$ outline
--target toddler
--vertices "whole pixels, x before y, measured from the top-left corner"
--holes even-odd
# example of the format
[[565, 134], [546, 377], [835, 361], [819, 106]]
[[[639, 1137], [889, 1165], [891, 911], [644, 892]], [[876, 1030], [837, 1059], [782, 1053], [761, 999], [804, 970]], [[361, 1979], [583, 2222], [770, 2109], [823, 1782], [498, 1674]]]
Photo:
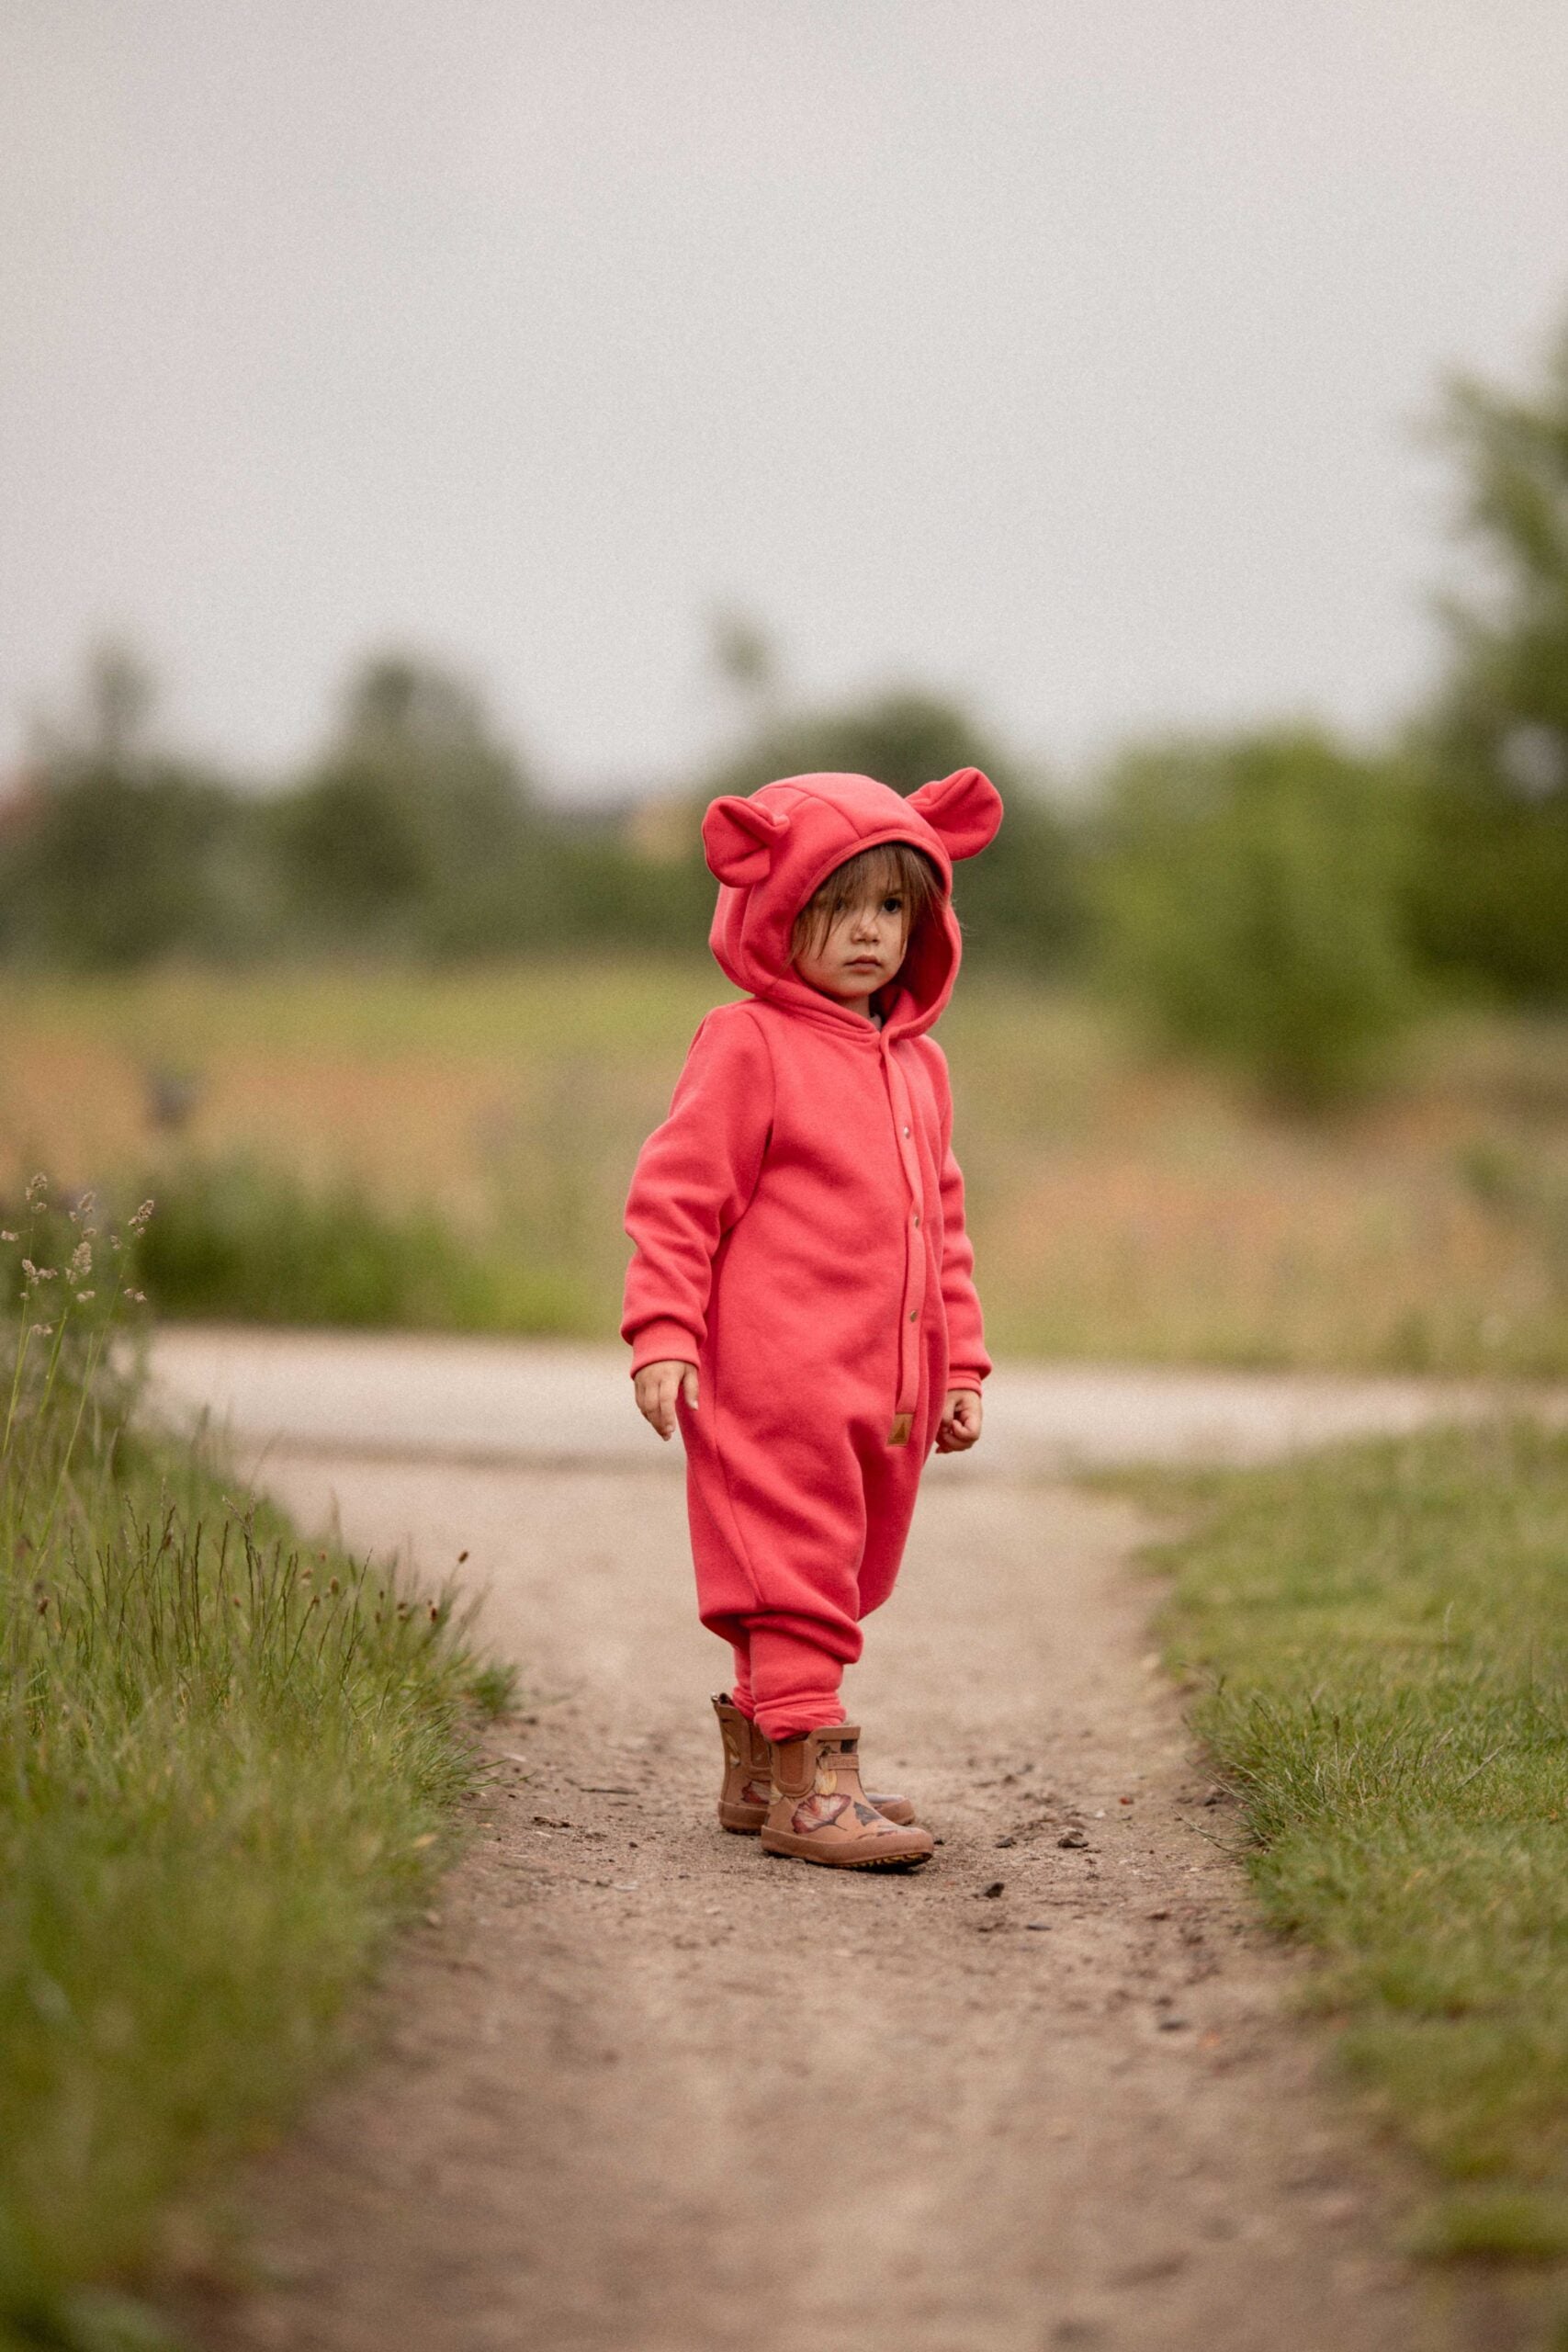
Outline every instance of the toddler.
[[904, 797], [867, 776], [799, 775], [712, 803], [702, 825], [706, 862], [721, 885], [709, 943], [724, 972], [749, 995], [709, 1012], [697, 1030], [667, 1119], [639, 1154], [626, 1215], [633, 1244], [623, 1320], [640, 1409], [664, 1440], [682, 1428], [700, 1618], [734, 1649], [733, 1691], [715, 1700], [726, 1757], [718, 1816], [727, 1829], [760, 1834], [764, 1851], [838, 1867], [914, 1866], [934, 1850], [906, 1798], [866, 1795], [839, 1690], [843, 1668], [862, 1654], [861, 1623], [893, 1589], [927, 1453], [967, 1451], [981, 1434], [981, 1384], [989, 1370], [964, 1224], [946, 1061], [929, 1033], [949, 1001], [961, 957], [951, 899], [952, 860], [977, 854], [998, 829], [1001, 801], [985, 775], [967, 768]]

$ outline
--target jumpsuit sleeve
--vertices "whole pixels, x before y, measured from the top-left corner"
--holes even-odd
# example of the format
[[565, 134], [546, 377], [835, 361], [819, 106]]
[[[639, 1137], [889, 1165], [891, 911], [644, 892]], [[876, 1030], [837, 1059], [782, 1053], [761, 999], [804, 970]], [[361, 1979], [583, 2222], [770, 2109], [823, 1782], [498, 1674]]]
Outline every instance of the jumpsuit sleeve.
[[965, 1227], [964, 1180], [952, 1146], [953, 1106], [945, 1057], [932, 1039], [927, 1041], [936, 1054], [942, 1157], [940, 1182], [942, 1216], [942, 1288], [949, 1336], [948, 1387], [978, 1389], [993, 1365], [984, 1344], [982, 1310], [973, 1277], [974, 1250]]
[[627, 1272], [621, 1332], [633, 1348], [633, 1374], [652, 1361], [696, 1362], [706, 1333], [713, 1261], [724, 1235], [746, 1208], [759, 1179], [773, 1117], [774, 1085], [771, 1054], [758, 1023], [743, 1009], [725, 1007], [706, 1017], [697, 1031], [673, 1095], [670, 1116], [644, 1143], [633, 1176], [624, 1221], [635, 1250]]

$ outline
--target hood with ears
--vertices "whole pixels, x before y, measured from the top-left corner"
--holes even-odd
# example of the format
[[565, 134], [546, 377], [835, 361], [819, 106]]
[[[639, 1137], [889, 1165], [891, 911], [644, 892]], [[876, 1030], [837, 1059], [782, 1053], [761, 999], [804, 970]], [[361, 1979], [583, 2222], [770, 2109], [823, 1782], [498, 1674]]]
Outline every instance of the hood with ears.
[[991, 842], [1001, 821], [1001, 797], [981, 771], [967, 767], [906, 797], [869, 777], [852, 774], [809, 774], [772, 782], [750, 797], [726, 796], [709, 805], [702, 829], [706, 863], [721, 885], [709, 939], [714, 955], [729, 979], [752, 995], [835, 1023], [861, 1024], [858, 1017], [799, 979], [790, 961], [791, 936], [796, 915], [829, 873], [862, 850], [891, 842], [908, 842], [929, 855], [941, 879], [941, 899], [911, 938], [904, 967], [886, 995], [886, 1029], [903, 1035], [917, 1035], [934, 1024], [950, 996], [961, 958], [960, 934], [951, 903], [952, 861], [975, 855]]

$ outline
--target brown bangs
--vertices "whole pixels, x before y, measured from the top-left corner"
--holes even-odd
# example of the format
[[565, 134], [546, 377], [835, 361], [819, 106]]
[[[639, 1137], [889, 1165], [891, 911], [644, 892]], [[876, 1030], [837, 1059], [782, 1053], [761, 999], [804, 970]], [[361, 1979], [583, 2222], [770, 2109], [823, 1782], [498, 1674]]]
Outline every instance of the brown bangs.
[[836, 868], [822, 882], [796, 916], [791, 940], [791, 956], [820, 950], [837, 916], [849, 909], [892, 895], [903, 897], [907, 913], [906, 939], [911, 938], [921, 921], [941, 899], [942, 885], [938, 870], [928, 855], [909, 842], [894, 841], [869, 846]]

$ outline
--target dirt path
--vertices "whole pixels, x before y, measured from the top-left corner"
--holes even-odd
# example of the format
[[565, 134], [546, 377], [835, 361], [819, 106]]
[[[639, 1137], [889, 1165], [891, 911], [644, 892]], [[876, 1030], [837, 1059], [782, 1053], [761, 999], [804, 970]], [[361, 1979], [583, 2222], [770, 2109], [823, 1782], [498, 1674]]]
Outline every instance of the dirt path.
[[274, 2284], [204, 2324], [211, 2352], [1037, 2352], [1067, 2345], [1200, 2352], [1406, 2352], [1443, 2341], [1423, 2286], [1384, 2252], [1400, 2189], [1314, 2084], [1320, 2044], [1282, 2021], [1299, 1970], [1249, 1923], [1228, 1809], [1209, 1804], [1173, 1697], [1149, 1654], [1150, 1583], [1129, 1565], [1142, 1525], [1129, 1507], [1053, 1486], [931, 1472], [903, 1583], [851, 1683], [875, 1780], [908, 1788], [944, 1842], [925, 1874], [893, 1883], [771, 1861], [709, 1817], [718, 1747], [706, 1704], [722, 1654], [692, 1621], [681, 1487], [667, 1466], [432, 1464], [274, 1452], [266, 1482], [308, 1523], [336, 1509], [354, 1545], [406, 1546], [434, 1572], [468, 1549], [491, 1640], [527, 1664], [528, 1719], [496, 1740], [500, 1774], [470, 1857], [403, 1951], [379, 2006], [380, 2053], [323, 2099], [293, 2143], [257, 2170], [254, 2205]]

